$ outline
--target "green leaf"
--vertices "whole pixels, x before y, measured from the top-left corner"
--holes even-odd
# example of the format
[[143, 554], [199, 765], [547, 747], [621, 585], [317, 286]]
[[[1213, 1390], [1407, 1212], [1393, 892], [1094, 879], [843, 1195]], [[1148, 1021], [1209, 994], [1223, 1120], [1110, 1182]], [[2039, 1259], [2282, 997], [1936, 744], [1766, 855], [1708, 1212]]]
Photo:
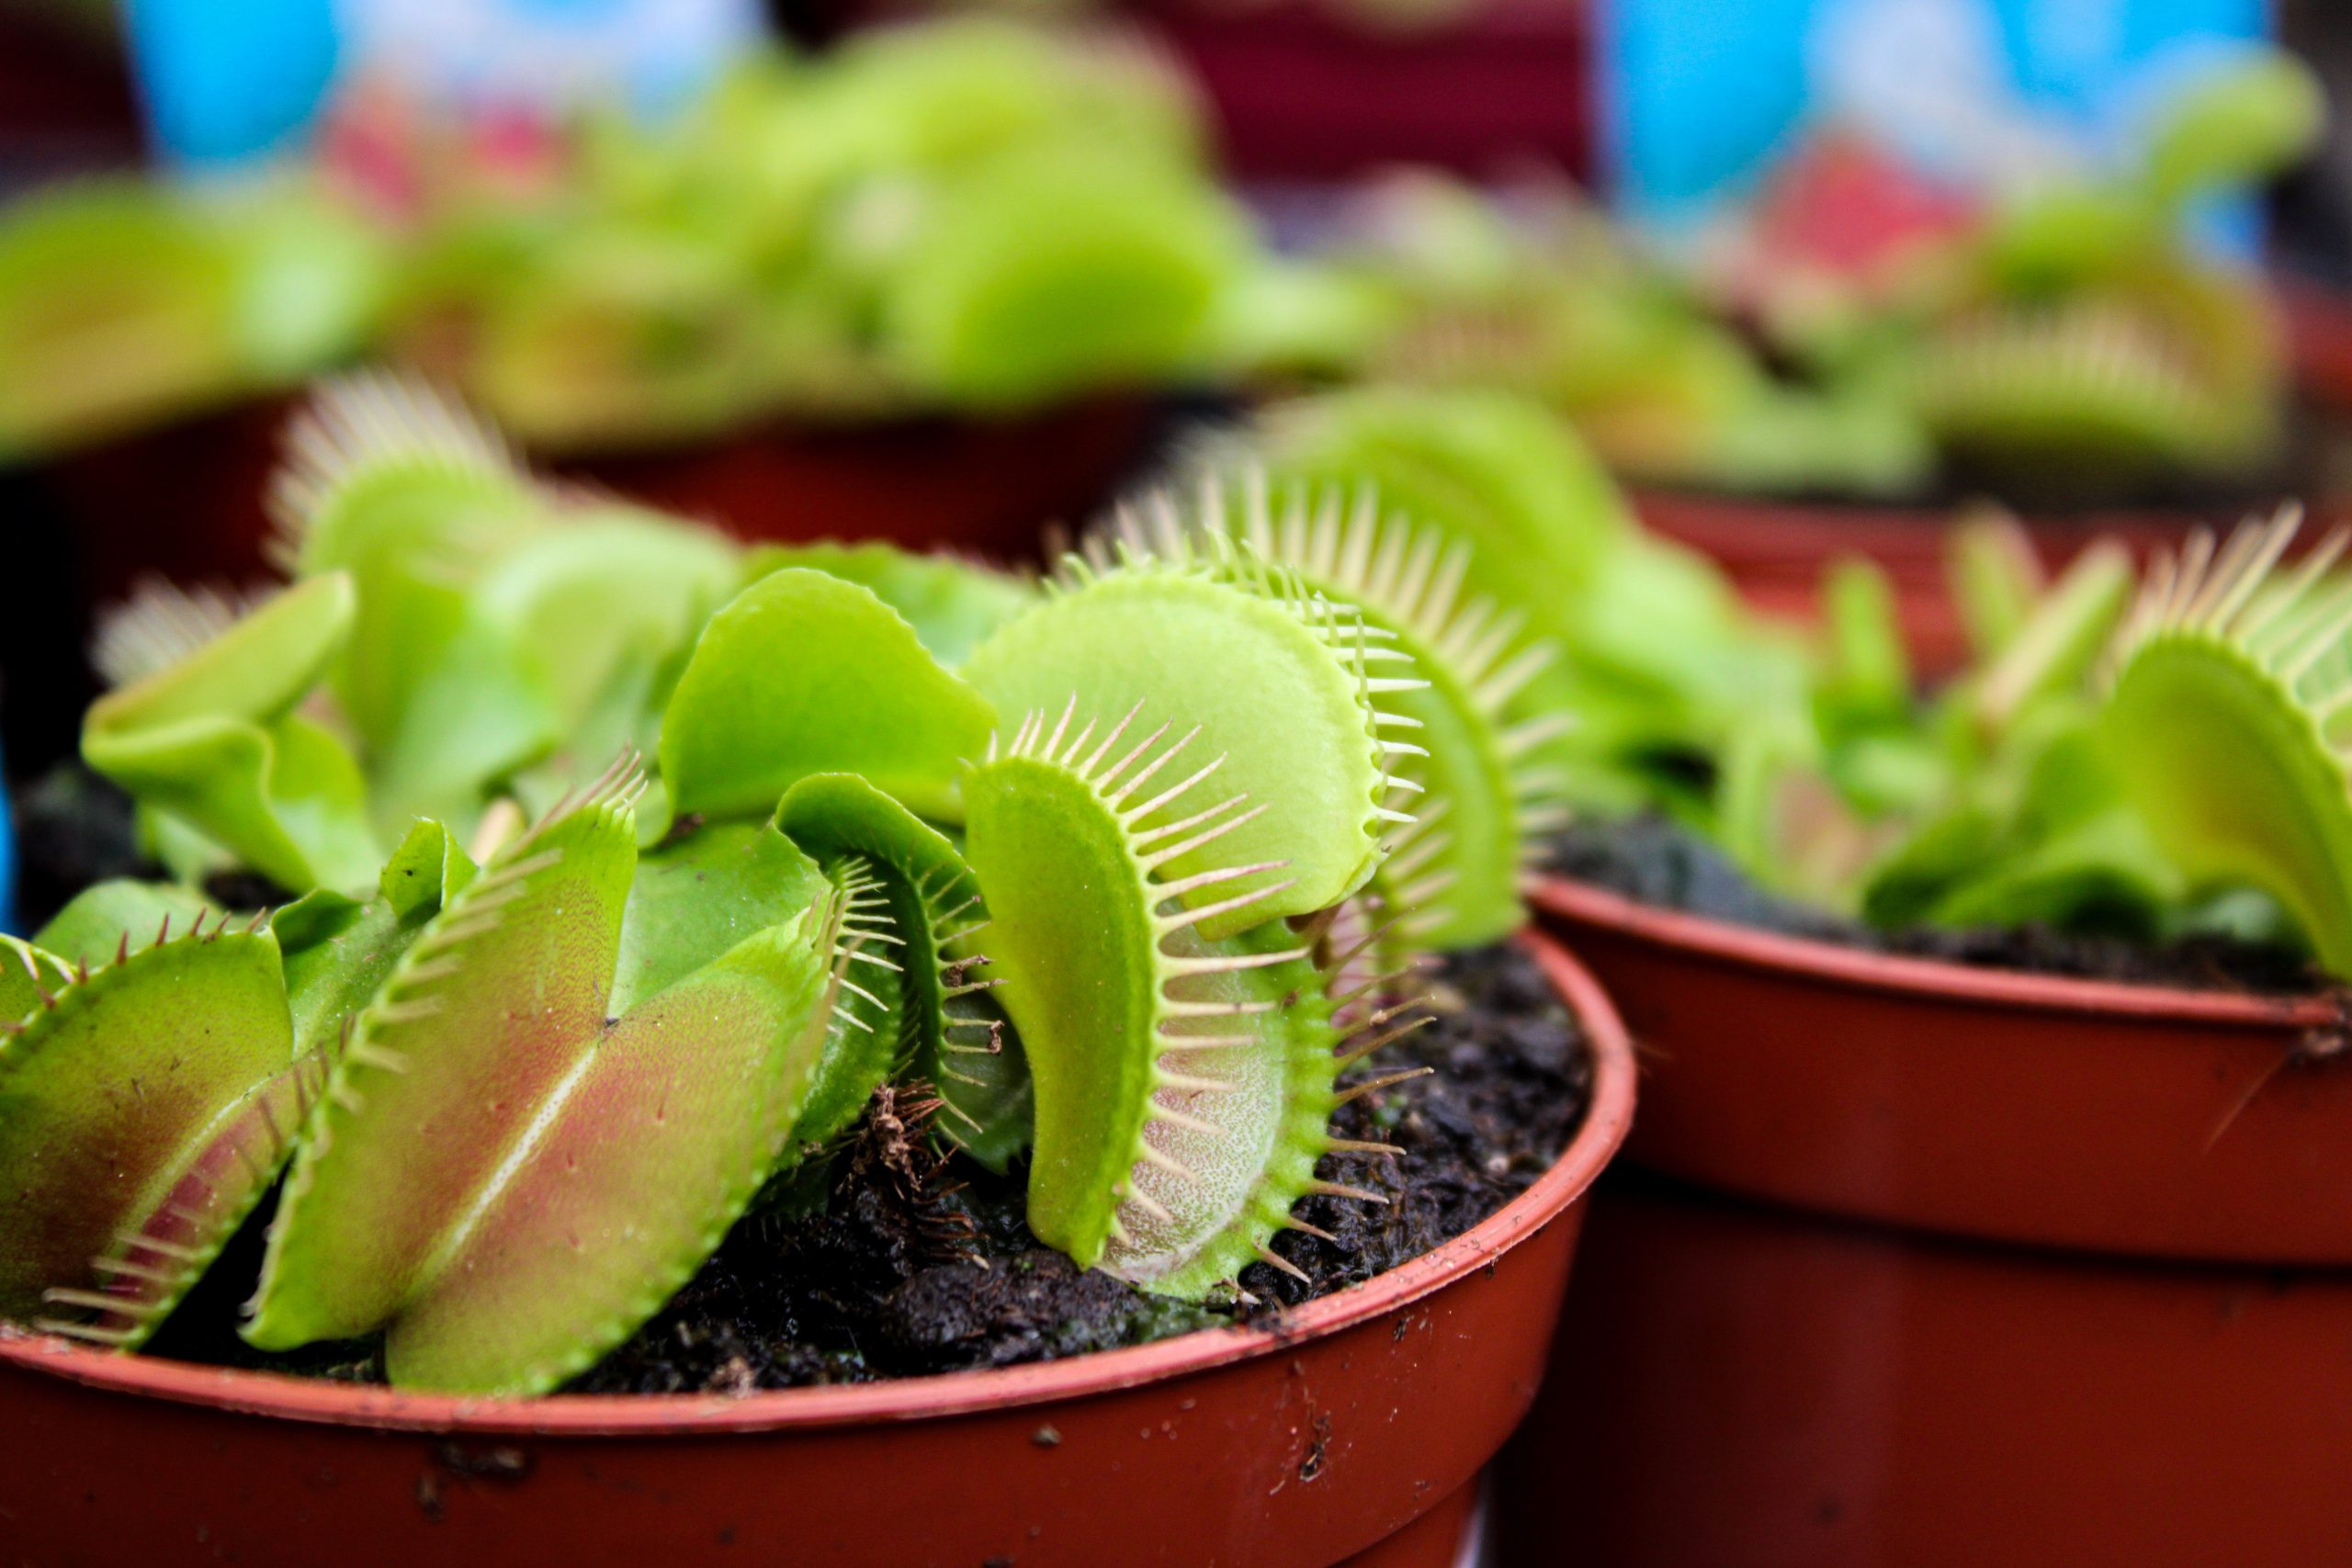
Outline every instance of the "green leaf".
[[583, 1368], [650, 1316], [705, 1258], [776, 1165], [832, 1018], [838, 918], [828, 902], [752, 935], [698, 970], [651, 993], [616, 1021], [606, 1016], [636, 859], [629, 800], [636, 781], [616, 770], [575, 805], [506, 847], [424, 927], [361, 1016], [330, 1082], [274, 1224], [250, 1340], [276, 1348], [388, 1326], [387, 1364], [395, 1383], [466, 1392], [540, 1393]]
[[567, 519], [561, 526], [524, 543], [483, 577], [473, 595], [473, 609], [501, 628], [544, 683], [563, 734], [573, 750], [606, 755], [630, 736], [580, 738], [579, 726], [607, 705], [614, 687], [639, 682], [642, 671], [660, 668], [687, 646], [713, 611], [731, 594], [738, 570], [738, 550], [729, 541], [708, 530], [651, 512], [608, 504]]
[[[964, 674], [1001, 713], [1050, 734], [1051, 748], [1082, 756], [1090, 747], [1136, 745], [1164, 724], [1185, 746], [1175, 771], [1138, 799], [1209, 767], [1218, 795], [1246, 799], [1251, 819], [1236, 827], [1217, 853], [1255, 868], [1216, 898], [1250, 892], [1267, 898], [1249, 918], [1306, 914], [1335, 903], [1363, 885], [1377, 862], [1387, 783], [1375, 698], [1411, 680], [1366, 664], [1362, 617], [1268, 569], [1254, 586], [1225, 581], [1190, 567], [1147, 561], [1101, 575], [1077, 566], [1073, 584], [1001, 629], [976, 651]], [[1187, 852], [1171, 874], [1210, 869], [1206, 852]], [[1102, 732], [1085, 727], [1080, 716], [1109, 715]], [[1212, 937], [1239, 929], [1220, 919], [1210, 922]]]
[[266, 932], [198, 933], [137, 951], [63, 987], [0, 1033], [0, 1313], [104, 1344], [134, 1347], [156, 1329], [268, 1185], [295, 1119], [292, 1039], [276, 942]]
[[[168, 934], [164, 925], [185, 932], [199, 919], [221, 913], [207, 898], [190, 888], [170, 884], [109, 878], [84, 889], [35, 934], [32, 944], [69, 964], [98, 965], [114, 959], [125, 946], [150, 946]], [[20, 1016], [25, 1008], [12, 1007], [0, 992], [0, 1019]], [[0, 972], [9, 966], [0, 961]]]
[[1911, 708], [1914, 683], [1908, 658], [1895, 614], [1894, 591], [1883, 570], [1867, 558], [1843, 555], [1826, 569], [1822, 592], [1826, 665], [1819, 699], [1840, 716], [1836, 728], [1851, 728], [1902, 720]]
[[943, 191], [886, 283], [880, 321], [891, 355], [913, 385], [954, 403], [978, 407], [1031, 406], [1081, 388], [1162, 380], [1204, 354], [1216, 301], [1240, 274], [1249, 242], [1246, 224], [1227, 197], [1188, 172], [1163, 171], [1112, 150], [1080, 144], [1045, 143], [994, 159]]
[[752, 935], [795, 917], [829, 891], [830, 885], [816, 863], [769, 823], [710, 823], [640, 856], [624, 911], [610, 1010], [618, 1014], [709, 963]]
[[[1206, 942], [1176, 895], [1190, 877], [1169, 876], [1170, 825], [1216, 818], [1218, 837], [1235, 836], [1238, 817], [1199, 783], [1144, 812], [1130, 803], [1146, 774], [1170, 761], [1168, 743], [1110, 754], [1069, 749], [1034, 722], [967, 778], [968, 852], [993, 916], [986, 935], [992, 976], [1027, 1051], [1035, 1089], [1035, 1147], [1027, 1198], [1031, 1231], [1085, 1267], [1100, 1267], [1160, 1292], [1197, 1297], [1258, 1257], [1312, 1179], [1342, 1062], [1334, 1005], [1304, 941], [1273, 920], [1222, 942]], [[1229, 860], [1210, 874], [1222, 890], [1240, 880]]]
[[354, 761], [332, 734], [292, 711], [349, 636], [355, 609], [352, 583], [334, 573], [290, 588], [178, 661], [93, 704], [84, 724], [84, 759], [151, 807], [181, 818], [281, 886], [299, 891], [316, 886], [363, 886], [379, 854], [363, 818], [365, 787]]
[[813, 570], [793, 568], [761, 578], [711, 619], [674, 691], [662, 724], [661, 763], [675, 811], [722, 817], [771, 812], [786, 788], [811, 773], [856, 772], [924, 815], [953, 817], [956, 765], [983, 748], [996, 720], [988, 701], [927, 653], [907, 622], [868, 590]]
[[776, 825], [830, 866], [857, 861], [877, 885], [884, 919], [866, 922], [888, 938], [859, 955], [898, 964], [895, 1055], [915, 1076], [934, 1085], [944, 1103], [938, 1131], [992, 1170], [1001, 1171], [1030, 1137], [1031, 1088], [1019, 1038], [1005, 1029], [1002, 1012], [989, 999], [986, 982], [970, 978], [981, 963], [973, 945], [984, 940], [988, 916], [978, 882], [953, 842], [862, 779], [848, 774], [820, 774], [802, 780], [786, 794], [777, 811]]
[[866, 587], [908, 622], [922, 643], [944, 666], [959, 666], [991, 631], [1035, 602], [1039, 594], [1033, 581], [951, 556], [911, 554], [886, 544], [844, 544], [831, 541], [801, 546], [764, 546], [749, 553], [745, 576], [753, 580], [793, 566], [813, 570]]

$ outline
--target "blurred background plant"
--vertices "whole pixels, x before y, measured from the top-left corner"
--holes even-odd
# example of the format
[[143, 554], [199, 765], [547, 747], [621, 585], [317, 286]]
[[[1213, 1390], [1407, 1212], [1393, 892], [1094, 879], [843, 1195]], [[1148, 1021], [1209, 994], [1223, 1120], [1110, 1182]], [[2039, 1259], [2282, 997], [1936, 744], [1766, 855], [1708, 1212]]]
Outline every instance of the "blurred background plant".
[[[2052, 0], [1792, 0], [1698, 26], [1690, 0], [1015, 4], [963, 7], [612, 0], [587, 8], [155, 0], [127, 7], [0, 0], [0, 465], [14, 554], [0, 619], [0, 709], [20, 777], [62, 751], [85, 694], [85, 607], [141, 573], [249, 575], [261, 530], [258, 479], [286, 396], [325, 370], [392, 360], [463, 391], [537, 457], [737, 527], [763, 507], [804, 536], [870, 525], [823, 471], [754, 460], [705, 489], [611, 466], [865, 435], [857, 482], [904, 500], [900, 542], [1025, 547], [1204, 445], [1247, 441], [1276, 477], [1372, 478], [1407, 511], [1490, 513], [1558, 601], [1559, 685], [1589, 716], [1556, 759], [1591, 804], [1711, 800], [1714, 760], [1751, 716], [1805, 686], [1794, 633], [1750, 634], [1722, 573], [1638, 530], [1609, 484], [1853, 502], [2181, 501], [2233, 507], [2335, 486], [2343, 451], [2299, 373], [2252, 197], [2287, 177], [2285, 255], [2337, 276], [2324, 94], [2342, 26], [2313, 6], [2199, 0], [2104, 31]], [[1910, 755], [1870, 723], [1839, 721], [1836, 748], [1869, 760], [1867, 795], [1901, 794]], [[1829, 645], [1849, 649], [1875, 589], [1850, 570], [1829, 580]], [[1051, 421], [1110, 403], [1129, 411], [1108, 436]], [[970, 465], [905, 431], [944, 432], [989, 458]], [[1003, 514], [981, 536], [968, 491]]]

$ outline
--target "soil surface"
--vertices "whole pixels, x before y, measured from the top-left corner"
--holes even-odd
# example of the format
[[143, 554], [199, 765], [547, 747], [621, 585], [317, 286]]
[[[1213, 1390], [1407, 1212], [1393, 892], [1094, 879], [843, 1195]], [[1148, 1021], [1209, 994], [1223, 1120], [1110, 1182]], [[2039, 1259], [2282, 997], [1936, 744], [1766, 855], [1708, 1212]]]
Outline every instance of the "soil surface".
[[[1469, 1229], [1532, 1184], [1566, 1145], [1586, 1114], [1591, 1067], [1580, 1032], [1532, 957], [1513, 945], [1453, 957], [1437, 973], [1438, 1019], [1385, 1049], [1351, 1077], [1425, 1066], [1437, 1069], [1352, 1100], [1333, 1118], [1339, 1136], [1390, 1142], [1397, 1155], [1331, 1154], [1317, 1168], [1323, 1179], [1383, 1194], [1385, 1205], [1317, 1194], [1294, 1212], [1333, 1239], [1284, 1231], [1272, 1245], [1305, 1279], [1253, 1264], [1238, 1281], [1255, 1302], [1198, 1306], [1159, 1299], [1098, 1272], [1083, 1271], [1032, 1237], [1023, 1221], [1024, 1168], [1001, 1176], [932, 1152], [920, 1090], [884, 1090], [831, 1160], [763, 1199], [689, 1284], [639, 1333], [571, 1386], [592, 1393], [741, 1392], [1011, 1365], [1131, 1345], [1234, 1320], [1274, 1324], [1288, 1307], [1382, 1273]], [[366, 1382], [381, 1378], [379, 1348], [370, 1342], [314, 1347], [289, 1358], [255, 1353], [234, 1337], [237, 1304], [252, 1289], [266, 1217], [255, 1218], [177, 1312], [151, 1352], [205, 1361]]]
[[2014, 929], [1880, 931], [1761, 890], [1717, 848], [1692, 832], [1659, 817], [1640, 817], [1612, 823], [1583, 822], [1557, 836], [1548, 848], [1547, 869], [1645, 904], [1784, 934], [1872, 951], [1984, 967], [2129, 983], [2267, 995], [2304, 995], [2335, 984], [2298, 951], [2210, 935], [2151, 944], [2117, 937], [2065, 932], [2033, 925]]

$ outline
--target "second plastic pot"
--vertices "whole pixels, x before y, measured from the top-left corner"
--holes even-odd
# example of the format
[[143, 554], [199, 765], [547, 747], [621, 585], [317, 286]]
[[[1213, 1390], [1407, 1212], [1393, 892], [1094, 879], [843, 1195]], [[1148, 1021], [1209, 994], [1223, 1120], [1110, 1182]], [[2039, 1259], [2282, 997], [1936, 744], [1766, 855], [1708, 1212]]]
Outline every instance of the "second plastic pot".
[[[1630, 497], [1645, 525], [1715, 558], [1752, 604], [1770, 614], [1810, 622], [1822, 571], [1839, 555], [1866, 556], [1887, 572], [1914, 658], [1929, 673], [1956, 669], [1968, 652], [1958, 612], [1950, 596], [1942, 557], [1949, 510], [1920, 504], [1796, 501], [1636, 485]], [[2352, 305], [2326, 291], [2282, 279], [2277, 287], [2301, 395], [2316, 427], [2304, 439], [2302, 502], [2331, 523], [2352, 512], [2340, 424], [2352, 407]], [[2223, 528], [2290, 497], [2256, 487], [2241, 497], [2202, 504], [2111, 506], [2026, 513], [2021, 519], [2046, 567], [2060, 568], [2097, 537], [2115, 537], [2141, 555], [2177, 545], [2197, 525]]]
[[[1628, 1159], [1673, 1182], [1609, 1192], [1551, 1388], [1521, 1442], [1501, 1514], [1507, 1541], [1556, 1507], [1590, 1527], [1600, 1562], [1633, 1563], [2283, 1563], [2341, 1560], [2352, 1540], [2352, 1496], [2317, 1477], [2308, 1445], [2339, 1450], [2352, 1419], [2352, 1070], [2334, 1001], [2232, 997], [1996, 972], [1871, 953], [1645, 908], [1586, 886], [1550, 882], [1534, 896], [1548, 927], [1577, 945], [1617, 998], [1645, 1056], [1645, 1117]], [[1563, 1424], [1568, 1408], [1611, 1434], [1608, 1455]], [[1606, 1344], [1606, 1365], [1570, 1366], [1580, 1346]]]

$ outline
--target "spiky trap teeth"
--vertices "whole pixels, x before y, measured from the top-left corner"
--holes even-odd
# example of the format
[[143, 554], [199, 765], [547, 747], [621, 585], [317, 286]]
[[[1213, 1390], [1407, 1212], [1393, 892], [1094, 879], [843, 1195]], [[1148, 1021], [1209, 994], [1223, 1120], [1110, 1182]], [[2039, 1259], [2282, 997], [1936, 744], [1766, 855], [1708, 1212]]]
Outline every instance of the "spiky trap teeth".
[[2125, 302], [2087, 299], [2054, 306], [1990, 309], [1957, 322], [1924, 352], [1914, 386], [1922, 414], [1939, 438], [1956, 450], [1986, 461], [2009, 463], [2087, 458], [2122, 467], [2223, 468], [2256, 460], [2274, 433], [2267, 416], [2205, 374], [2199, 359], [2159, 321]]
[[[1032, 1230], [1075, 1258], [1166, 1294], [1198, 1296], [1258, 1258], [1313, 1181], [1343, 1066], [1343, 998], [1308, 936], [1261, 916], [1289, 884], [1285, 866], [1221, 853], [1260, 813], [1247, 794], [1220, 788], [1223, 758], [1195, 753], [1196, 731], [1127, 712], [1114, 723], [1080, 719], [1073, 702], [1053, 717], [1035, 712], [967, 781], [970, 858], [989, 902], [996, 992], [1024, 1042], [1035, 1086], [1036, 1133], [1029, 1205]], [[1204, 935], [1211, 920], [1243, 923], [1231, 937]]]
[[2255, 885], [2273, 896], [2298, 919], [2327, 968], [2352, 975], [2352, 751], [2340, 723], [2352, 705], [2352, 584], [2328, 575], [2347, 543], [2340, 530], [2292, 568], [2280, 564], [2299, 524], [2292, 511], [2238, 530], [2219, 551], [2201, 531], [2179, 554], [2158, 561], [2118, 637], [2101, 730], [2128, 792], [2166, 853], [2195, 883]]
[[1292, 575], [1303, 590], [1348, 607], [1365, 626], [1365, 664], [1385, 677], [1374, 694], [1381, 743], [1399, 819], [1390, 822], [1374, 886], [1397, 918], [1400, 939], [1424, 947], [1460, 947], [1494, 940], [1520, 923], [1519, 877], [1543, 835], [1564, 820], [1564, 777], [1543, 755], [1563, 728], [1563, 715], [1513, 717], [1512, 703], [1555, 655], [1551, 645], [1527, 635], [1523, 615], [1463, 592], [1470, 549], [1382, 508], [1373, 491], [1297, 491], [1278, 506], [1260, 473], [1238, 481], [1210, 475], [1189, 510], [1167, 491], [1123, 509], [1088, 548], [1095, 569], [1153, 558], [1248, 581], [1271, 568]]
[[[1030, 712], [1066, 741], [1077, 709], [1109, 716], [1145, 704], [1155, 713], [1182, 714], [1229, 790], [1249, 795], [1250, 818], [1228, 829], [1220, 852], [1238, 861], [1284, 861], [1286, 886], [1250, 911], [1248, 920], [1311, 913], [1357, 890], [1375, 869], [1385, 832], [1408, 819], [1392, 789], [1390, 697], [1418, 684], [1357, 615], [1270, 566], [1230, 577], [1189, 564], [1141, 561], [1102, 572], [1072, 560], [1051, 598], [1002, 626], [976, 650], [964, 675], [1005, 716]], [[1173, 857], [1177, 873], [1213, 869], [1204, 850], [1190, 846]], [[1267, 886], [1272, 872], [1242, 874], [1219, 897]], [[1205, 935], [1230, 936], [1246, 922], [1220, 916], [1204, 919]]]
[[387, 1328], [387, 1368], [397, 1383], [478, 1392], [539, 1393], [583, 1368], [657, 1310], [707, 1257], [781, 1160], [832, 1031], [852, 943], [842, 941], [841, 896], [829, 891], [780, 922], [742, 933], [722, 920], [668, 942], [667, 977], [614, 1020], [607, 1016], [636, 859], [632, 806], [645, 784], [627, 761], [505, 847], [426, 926], [361, 1015], [315, 1116], [275, 1222], [248, 1338], [268, 1348]]
[[319, 1077], [319, 1063], [295, 1061], [277, 944], [267, 931], [195, 925], [136, 951], [123, 939], [111, 964], [70, 965], [27, 944], [0, 940], [0, 1099], [9, 1109], [0, 1120], [0, 1312], [48, 1330], [109, 1347], [134, 1348], [155, 1331], [274, 1180]]

